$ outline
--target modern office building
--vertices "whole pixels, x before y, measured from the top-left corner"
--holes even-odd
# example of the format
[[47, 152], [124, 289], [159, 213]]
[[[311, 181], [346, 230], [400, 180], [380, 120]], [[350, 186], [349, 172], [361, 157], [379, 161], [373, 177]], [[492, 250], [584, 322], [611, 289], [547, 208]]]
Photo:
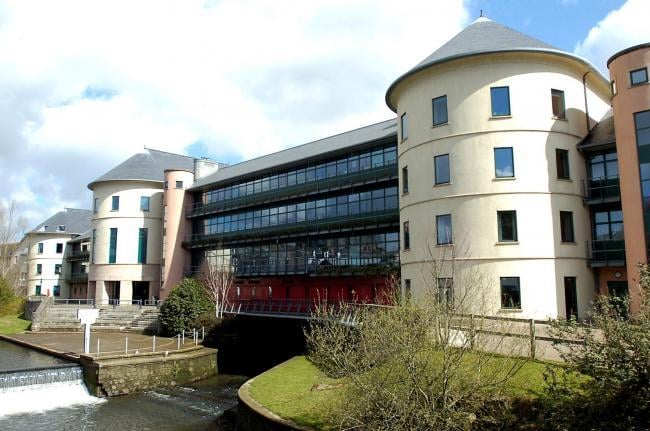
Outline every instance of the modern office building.
[[19, 249], [27, 251], [26, 280], [26, 295], [44, 295], [65, 298], [70, 298], [70, 286], [66, 280], [66, 263], [65, 257], [67, 243], [90, 229], [90, 220], [91, 212], [87, 210], [67, 208], [57, 213], [40, 224], [26, 234], [20, 244]]

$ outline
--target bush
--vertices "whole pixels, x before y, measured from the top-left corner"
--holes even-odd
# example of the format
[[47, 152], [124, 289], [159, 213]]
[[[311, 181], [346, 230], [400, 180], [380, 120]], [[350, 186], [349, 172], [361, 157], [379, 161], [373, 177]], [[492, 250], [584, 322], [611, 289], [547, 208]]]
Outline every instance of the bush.
[[24, 299], [16, 296], [14, 292], [4, 278], [0, 278], [0, 316], [5, 315], [14, 315], [22, 313], [24, 310]]
[[161, 307], [160, 318], [164, 333], [171, 336], [178, 334], [184, 330], [189, 330], [193, 328], [195, 322], [198, 317], [207, 313], [214, 313], [214, 307], [207, 296], [201, 284], [196, 279], [186, 278], [181, 281], [172, 291]]

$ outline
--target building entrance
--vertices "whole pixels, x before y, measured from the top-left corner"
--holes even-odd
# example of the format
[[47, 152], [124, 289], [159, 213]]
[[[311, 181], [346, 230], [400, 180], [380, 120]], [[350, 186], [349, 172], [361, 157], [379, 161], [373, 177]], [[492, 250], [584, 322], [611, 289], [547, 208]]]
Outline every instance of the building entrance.
[[149, 281], [133, 281], [133, 300], [139, 300], [144, 301], [149, 299]]
[[119, 300], [120, 298], [120, 281], [109, 281], [111, 282], [106, 282], [107, 284], [107, 288], [109, 299], [110, 300]]

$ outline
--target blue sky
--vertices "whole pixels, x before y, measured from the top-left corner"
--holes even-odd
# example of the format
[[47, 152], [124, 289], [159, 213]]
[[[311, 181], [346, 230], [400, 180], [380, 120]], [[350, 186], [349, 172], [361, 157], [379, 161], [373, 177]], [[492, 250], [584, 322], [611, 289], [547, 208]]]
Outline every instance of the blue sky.
[[86, 185], [145, 147], [234, 163], [391, 118], [394, 114], [384, 104], [384, 94], [389, 84], [477, 18], [481, 8], [489, 18], [562, 49], [583, 56], [604, 72], [606, 59], [618, 50], [650, 39], [650, 0], [217, 0], [60, 0], [56, 2], [0, 0], [0, 169], [5, 184], [0, 190], [0, 205], [17, 202], [32, 226], [65, 207], [90, 208], [91, 194]]

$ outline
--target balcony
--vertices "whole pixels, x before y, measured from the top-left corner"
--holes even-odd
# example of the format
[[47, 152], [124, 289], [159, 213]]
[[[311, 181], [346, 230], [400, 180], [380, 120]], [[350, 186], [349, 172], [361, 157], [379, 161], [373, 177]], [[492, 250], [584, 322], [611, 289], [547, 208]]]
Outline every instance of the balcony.
[[588, 242], [588, 265], [591, 267], [606, 267], [625, 266], [625, 244], [624, 240], [596, 240]]
[[230, 210], [277, 201], [283, 198], [291, 198], [302, 197], [361, 185], [377, 183], [381, 181], [397, 180], [398, 176], [396, 163], [353, 173], [301, 184], [261, 192], [246, 196], [205, 204], [201, 202], [195, 203], [188, 209], [188, 218], [193, 218]]
[[75, 250], [65, 258], [68, 262], [79, 261], [89, 261], [90, 252], [87, 250], [84, 251], [80, 250]]
[[71, 283], [84, 283], [88, 281], [88, 273], [82, 272], [78, 272], [80, 273], [74, 273], [66, 274], [66, 282]]
[[586, 204], [590, 205], [614, 202], [620, 202], [620, 189], [618, 176], [608, 176], [610, 177], [592, 178], [583, 180], [583, 199]]
[[242, 241], [254, 241], [266, 236], [276, 236], [285, 238], [296, 237], [306, 234], [316, 234], [362, 230], [369, 228], [385, 227], [393, 225], [397, 226], [399, 222], [399, 214], [397, 209], [380, 211], [354, 216], [335, 217], [327, 219], [306, 221], [297, 223], [277, 225], [209, 235], [203, 234], [195, 234], [185, 240], [184, 246], [191, 248], [199, 248], [220, 245], [227, 241], [231, 243]]

